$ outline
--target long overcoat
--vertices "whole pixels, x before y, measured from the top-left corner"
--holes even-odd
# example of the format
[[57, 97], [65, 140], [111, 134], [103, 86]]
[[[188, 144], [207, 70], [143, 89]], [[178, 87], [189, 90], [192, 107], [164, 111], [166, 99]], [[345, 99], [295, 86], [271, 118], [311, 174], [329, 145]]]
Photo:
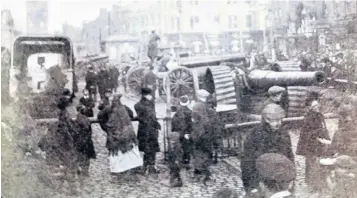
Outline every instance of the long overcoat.
[[269, 128], [266, 123], [262, 123], [262, 124], [254, 128], [248, 133], [247, 138], [244, 143], [243, 157], [241, 161], [242, 177], [244, 187], [246, 192], [249, 192], [254, 189], [258, 189], [259, 185], [259, 175], [255, 165], [258, 157], [266, 153], [276, 153], [281, 154], [287, 157], [294, 162], [294, 154], [293, 154], [291, 141], [288, 132], [283, 130], [275, 133], [269, 130]]
[[330, 140], [330, 138], [327, 130], [324, 125], [324, 118], [322, 114], [311, 111], [308, 111], [305, 116], [304, 121], [302, 127], [300, 131], [300, 137], [297, 145], [297, 149], [296, 153], [297, 155], [310, 156], [319, 156], [325, 154], [326, 150], [325, 152], [324, 145], [320, 143], [317, 139], [317, 138], [321, 138], [325, 139]]
[[111, 88], [117, 88], [118, 86], [118, 79], [120, 75], [120, 73], [118, 69], [119, 68], [113, 67], [109, 69], [110, 78], [110, 82]]
[[213, 133], [212, 125], [209, 123], [210, 119], [208, 113], [208, 109], [207, 105], [203, 102], [197, 102], [193, 105], [192, 116], [194, 120], [192, 127], [192, 131], [191, 136], [193, 144], [194, 167], [198, 170], [203, 170], [210, 165], [211, 161], [210, 162], [210, 157], [212, 150], [212, 131]]
[[105, 92], [103, 91], [107, 90], [111, 88], [111, 78], [109, 72], [106, 70], [102, 71], [100, 71], [97, 75], [97, 83], [99, 91], [100, 92]]
[[185, 134], [190, 134], [192, 130], [192, 112], [188, 107], [184, 106], [182, 107], [180, 107], [175, 114], [172, 119], [172, 131], [178, 132], [180, 135], [181, 140], [183, 138]]
[[154, 102], [149, 100], [144, 97], [143, 96], [139, 102], [135, 104], [134, 108], [137, 114], [137, 119], [139, 122], [137, 137], [137, 138], [139, 142], [139, 150], [145, 153], [148, 152], [158, 152], [160, 151], [159, 147], [158, 138], [158, 132], [161, 128], [161, 127], [156, 117], [156, 113], [155, 109]]
[[133, 144], [137, 142], [134, 129], [132, 125], [130, 116], [127, 109], [125, 105], [120, 104], [116, 104], [116, 105], [112, 107], [112, 111], [106, 124], [107, 128], [107, 148], [110, 154], [116, 155], [119, 151], [125, 153], [133, 148]]
[[88, 71], [86, 74], [85, 79], [86, 83], [85, 88], [91, 92], [89, 93], [96, 93], [97, 79], [97, 75], [96, 73], [92, 71]]
[[84, 155], [88, 158], [96, 158], [96, 154], [93, 143], [92, 138], [92, 130], [90, 121], [87, 116], [82, 114], [78, 114], [76, 121], [76, 125], [78, 132], [75, 139], [75, 145], [80, 155]]

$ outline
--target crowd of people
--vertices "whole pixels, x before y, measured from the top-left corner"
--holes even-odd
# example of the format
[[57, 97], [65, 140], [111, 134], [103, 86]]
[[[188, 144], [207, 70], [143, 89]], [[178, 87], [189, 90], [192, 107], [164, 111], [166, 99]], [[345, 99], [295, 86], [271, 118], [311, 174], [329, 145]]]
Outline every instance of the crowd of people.
[[[109, 167], [112, 182], [138, 182], [138, 174], [157, 176], [160, 171], [156, 166], [156, 154], [160, 152], [159, 133], [161, 126], [156, 116], [155, 103], [156, 79], [151, 67], [143, 77], [143, 83], [140, 90], [141, 98], [134, 106], [135, 116], [133, 110], [121, 102], [122, 95], [117, 93], [119, 72], [114, 66], [106, 69], [105, 65], [101, 65], [98, 73], [90, 66], [86, 76], [86, 85], [77, 107], [77, 118], [72, 121], [66, 109], [72, 102], [73, 98], [66, 89], [57, 100], [58, 113], [58, 121], [48, 127], [48, 134], [41, 139], [39, 146], [45, 152], [49, 167], [59, 180], [61, 188], [64, 181], [75, 182], [77, 177], [82, 181], [84, 177], [89, 176], [90, 159], [96, 159], [96, 152], [93, 145], [90, 118], [96, 116], [100, 126], [107, 136], [106, 147], [108, 151]], [[352, 105], [357, 103], [354, 97], [346, 97], [340, 107], [340, 127], [338, 132], [331, 138], [326, 125], [324, 116], [320, 110], [319, 93], [311, 92], [308, 96], [306, 102], [307, 109], [300, 132], [300, 137], [297, 148], [296, 155], [305, 156], [305, 180], [311, 191], [319, 193], [327, 187], [331, 188], [335, 197], [356, 197], [356, 179], [357, 134], [354, 128], [357, 109]], [[294, 197], [296, 175], [295, 158], [289, 133], [283, 123], [283, 119], [287, 117], [288, 104], [286, 87], [273, 86], [268, 91], [270, 96], [261, 111], [261, 123], [249, 131], [244, 141], [243, 150], [240, 167], [242, 171], [243, 186], [247, 197], [265, 197], [275, 198]], [[222, 151], [223, 143], [224, 124], [216, 112], [217, 102], [213, 94], [203, 89], [198, 89], [194, 101], [186, 95], [180, 97], [180, 104], [171, 120], [172, 130], [168, 132], [168, 140], [167, 165], [169, 169], [171, 187], [181, 187], [185, 181], [181, 177], [181, 169], [193, 169], [193, 179], [206, 185], [210, 182], [214, 182], [211, 175], [210, 166], [218, 162], [218, 154]], [[231, 189], [221, 189], [214, 197], [237, 197], [238, 193]], [[132, 122], [136, 120], [139, 124], [136, 134]], [[329, 163], [320, 162], [323, 157], [331, 157]], [[98, 106], [99, 113], [95, 114], [93, 109]], [[152, 43], [160, 38], [154, 35]], [[97, 103], [97, 91], [101, 102]], [[151, 54], [150, 58], [154, 58], [156, 54]]]

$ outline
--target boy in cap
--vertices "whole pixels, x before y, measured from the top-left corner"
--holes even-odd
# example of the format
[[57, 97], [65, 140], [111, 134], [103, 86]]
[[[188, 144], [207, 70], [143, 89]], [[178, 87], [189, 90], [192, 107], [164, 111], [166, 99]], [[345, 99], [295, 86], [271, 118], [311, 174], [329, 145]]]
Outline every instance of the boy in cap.
[[108, 89], [104, 92], [104, 96], [100, 102], [99, 106], [98, 107], [99, 110], [101, 110], [105, 109], [105, 107], [109, 106], [112, 100], [113, 96], [112, 91], [109, 89]]
[[293, 196], [290, 191], [293, 187], [296, 176], [296, 170], [295, 166], [293, 162], [283, 155], [274, 153], [267, 153], [260, 156], [256, 161], [256, 167], [259, 174], [260, 180], [259, 184], [260, 194], [265, 198], [292, 198]]
[[170, 148], [168, 152], [168, 164], [170, 171], [170, 183], [171, 187], [180, 187], [184, 184], [182, 184], [182, 180], [180, 175], [181, 161], [183, 154], [182, 146], [180, 142], [180, 134], [176, 132], [173, 132], [169, 133], [169, 138]]
[[192, 140], [190, 140], [189, 136], [192, 130], [192, 111], [187, 107], [190, 103], [189, 97], [185, 95], [180, 97], [180, 106], [178, 110], [176, 112], [172, 119], [172, 131], [178, 132], [180, 135], [180, 141], [182, 145], [183, 153], [182, 160], [183, 164], [189, 164], [192, 146]]
[[264, 106], [268, 105], [269, 104], [274, 103], [279, 105], [284, 109], [286, 113], [288, 112], [288, 108], [289, 100], [288, 102], [287, 92], [285, 88], [283, 87], [277, 86], [273, 86], [268, 89], [269, 99], [266, 101]]
[[86, 114], [87, 112], [87, 108], [82, 105], [80, 105], [76, 108], [78, 113], [77, 115], [76, 122], [77, 132], [75, 140], [75, 144], [78, 154], [78, 164], [80, 168], [80, 175], [83, 176], [89, 176], [89, 173], [90, 159], [95, 159], [96, 157], [96, 152], [95, 152], [93, 143], [92, 138], [92, 130], [90, 121]]
[[255, 164], [258, 157], [266, 153], [276, 153], [281, 154], [287, 157], [292, 161], [294, 161], [294, 155], [292, 150], [292, 146], [290, 137], [288, 133], [282, 126], [282, 121], [285, 116], [285, 112], [279, 105], [275, 104], [268, 104], [264, 109], [262, 113], [262, 119], [261, 124], [254, 128], [249, 132], [247, 137], [244, 143], [243, 155], [241, 163], [243, 185], [247, 194], [249, 194], [253, 189], [257, 189], [259, 184], [260, 180], [258, 176], [258, 172]]

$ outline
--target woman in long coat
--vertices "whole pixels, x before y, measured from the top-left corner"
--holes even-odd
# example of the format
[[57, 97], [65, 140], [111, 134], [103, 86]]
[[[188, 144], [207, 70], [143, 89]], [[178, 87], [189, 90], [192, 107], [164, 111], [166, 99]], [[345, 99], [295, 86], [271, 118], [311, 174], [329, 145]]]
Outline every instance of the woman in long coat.
[[306, 104], [310, 107], [305, 116], [304, 122], [300, 131], [300, 138], [298, 142], [296, 154], [305, 156], [305, 180], [306, 184], [312, 188], [312, 190], [318, 190], [322, 187], [324, 179], [320, 169], [318, 160], [320, 156], [326, 155], [327, 150], [325, 149], [330, 139], [328, 132], [326, 128], [323, 114], [319, 110], [320, 106], [315, 96], [308, 97]]
[[156, 153], [160, 151], [159, 147], [158, 138], [158, 132], [161, 128], [156, 117], [155, 105], [153, 99], [155, 98], [151, 94], [152, 90], [148, 88], [142, 88], [141, 92], [142, 96], [141, 100], [134, 106], [135, 110], [137, 114], [137, 119], [139, 122], [137, 137], [139, 142], [139, 150], [144, 152], [144, 168], [143, 172], [145, 173], [148, 168], [150, 173], [157, 173], [157, 170], [155, 168]]
[[121, 173], [131, 169], [142, 165], [142, 160], [140, 156], [139, 150], [137, 148], [137, 141], [134, 129], [131, 123], [131, 119], [127, 111], [127, 108], [120, 102], [121, 95], [115, 95], [113, 101], [112, 110], [107, 123], [107, 141], [106, 146], [109, 152], [110, 168], [111, 173]]

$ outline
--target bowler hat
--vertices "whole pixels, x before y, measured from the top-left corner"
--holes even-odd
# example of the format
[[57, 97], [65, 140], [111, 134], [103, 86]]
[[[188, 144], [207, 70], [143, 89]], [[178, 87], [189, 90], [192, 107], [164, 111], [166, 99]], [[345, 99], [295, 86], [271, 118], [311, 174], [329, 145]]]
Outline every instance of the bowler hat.
[[141, 91], [141, 93], [143, 96], [151, 94], [152, 90], [149, 88], [142, 88]]

